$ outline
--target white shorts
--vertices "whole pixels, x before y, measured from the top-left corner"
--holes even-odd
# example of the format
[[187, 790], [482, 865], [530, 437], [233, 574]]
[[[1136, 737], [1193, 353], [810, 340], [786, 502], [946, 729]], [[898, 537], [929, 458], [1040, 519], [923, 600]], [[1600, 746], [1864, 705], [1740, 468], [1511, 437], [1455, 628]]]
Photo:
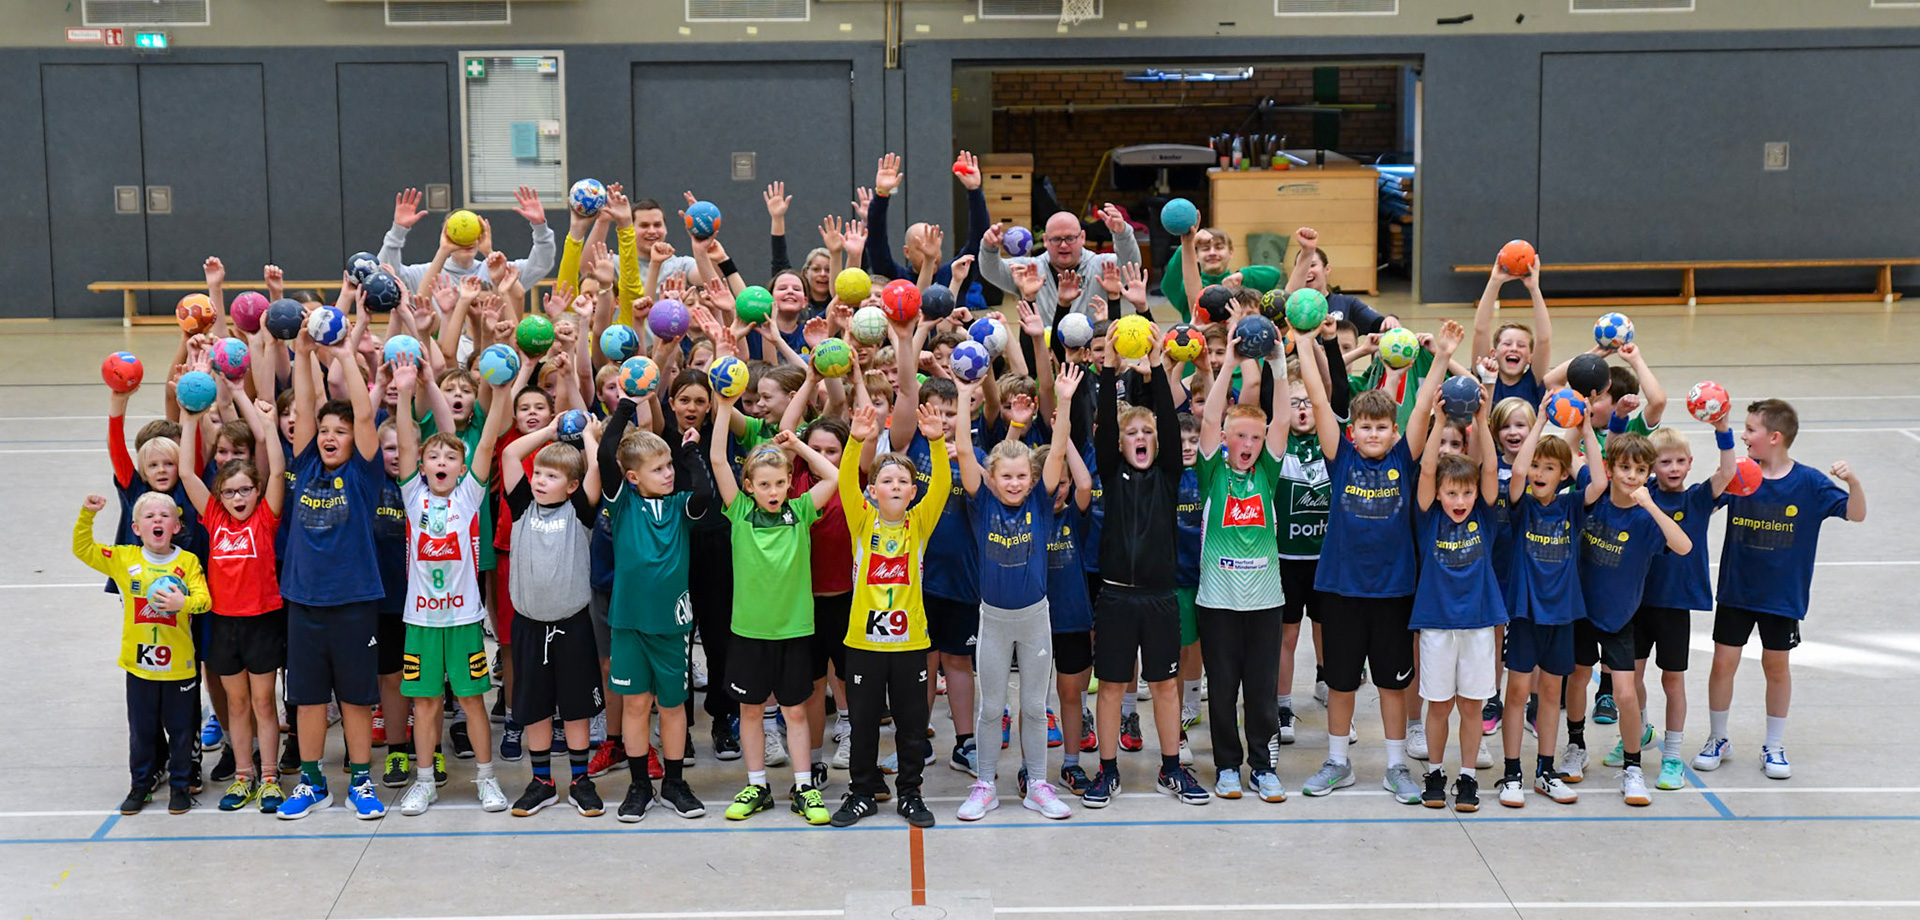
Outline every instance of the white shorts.
[[1496, 667], [1499, 651], [1495, 626], [1476, 629], [1418, 629], [1419, 687], [1421, 699], [1431, 702], [1446, 702], [1458, 698], [1485, 701], [1496, 693]]

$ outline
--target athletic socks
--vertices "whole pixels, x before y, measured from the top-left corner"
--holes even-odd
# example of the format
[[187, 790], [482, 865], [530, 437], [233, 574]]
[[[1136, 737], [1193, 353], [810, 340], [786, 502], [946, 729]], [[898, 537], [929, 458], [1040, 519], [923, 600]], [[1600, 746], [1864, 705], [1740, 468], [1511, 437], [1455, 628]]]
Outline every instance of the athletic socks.
[[430, 786], [435, 784], [436, 780], [433, 768], [430, 760], [424, 762], [428, 765], [416, 769], [416, 782], [423, 783]]
[[[663, 781], [680, 781], [683, 777], [684, 761], [680, 758], [663, 758]], [[647, 768], [643, 761], [638, 765], [639, 775], [645, 776]]]
[[1666, 731], [1663, 735], [1661, 747], [1663, 758], [1679, 758], [1682, 751], [1684, 731]]
[[[1389, 739], [1385, 742], [1387, 763], [1388, 769], [1406, 765], [1406, 741], [1402, 739], [1398, 740]], [[1346, 745], [1348, 738], [1344, 736], [1338, 739], [1342, 747]], [[1434, 757], [1432, 761], [1440, 761], [1441, 757]]]
[[1584, 748], [1586, 746], [1584, 734], [1585, 720], [1576, 720], [1569, 718], [1567, 722], [1568, 738], [1566, 742], [1570, 745], [1578, 745]]
[[1536, 775], [1548, 775], [1555, 772], [1555, 768], [1554, 757], [1550, 755], [1541, 755], [1536, 757]]
[[1118, 776], [1118, 762], [1116, 758], [1102, 758], [1100, 766], [1100, 770], [1108, 773], [1114, 776]]
[[1161, 772], [1164, 774], [1170, 774], [1178, 771], [1181, 767], [1178, 754], [1163, 754]]
[[1637, 751], [1631, 752], [1623, 752], [1622, 756], [1623, 760], [1622, 767], [1641, 767], [1641, 754]]
[[365, 780], [370, 781], [371, 764], [349, 762], [348, 771], [350, 784], [356, 785]]
[[1293, 705], [1292, 695], [1290, 694], [1282, 694], [1278, 696], [1278, 707], [1282, 709], [1291, 709]]
[[318, 761], [301, 760], [300, 769], [304, 782], [315, 789], [324, 789], [326, 785], [324, 773]]
[[1136, 708], [1135, 692], [1130, 688], [1122, 694], [1121, 710], [1123, 717], [1133, 715]]
[[1597, 694], [1602, 694], [1611, 695], [1614, 691], [1613, 676], [1612, 672], [1602, 671], [1599, 677]]
[[1465, 777], [1477, 779], [1475, 767], [1469, 766], [1463, 766], [1459, 774]]
[[1768, 715], [1766, 719], [1766, 730], [1765, 745], [1769, 747], [1781, 747], [1784, 743], [1784, 735], [1786, 724], [1786, 717], [1775, 717]]
[[765, 770], [755, 771], [748, 771], [748, 784], [755, 786], [763, 786], [767, 785], [767, 774]]
[[827, 758], [824, 745], [810, 749], [810, 763], [822, 763], [826, 762]]
[[1197, 709], [1200, 702], [1200, 693], [1201, 681], [1197, 679], [1183, 681], [1183, 709]]
[[[1349, 738], [1347, 734], [1335, 734], [1329, 733], [1329, 761], [1344, 765], [1348, 763], [1348, 754]], [[1404, 742], [1402, 742], [1402, 756], [1404, 756]]]
[[[537, 778], [544, 778], [551, 781], [551, 750], [531, 750], [527, 752], [530, 762], [532, 775]], [[645, 773], [644, 755], [637, 765], [637, 769]]]
[[1411, 717], [1406, 720], [1406, 727], [1408, 732], [1419, 731], [1424, 731], [1424, 726], [1423, 719], [1416, 717]]
[[1709, 710], [1710, 736], [1716, 739], [1724, 739], [1728, 737], [1728, 720], [1731, 710], [1723, 710], [1715, 711]]
[[1063, 768], [1078, 766], [1079, 760], [1079, 753], [1077, 749], [1077, 742], [1069, 746], [1069, 749], [1063, 758]]
[[605, 741], [612, 744], [612, 749], [621, 753], [624, 757], [625, 749], [623, 738], [620, 733], [608, 733], [605, 738]]
[[976, 736], [970, 733], [968, 734], [956, 734], [953, 750], [957, 753], [962, 749], [967, 741], [972, 739]]
[[567, 752], [569, 763], [571, 780], [576, 781], [586, 777], [591, 754], [591, 750], [585, 748], [576, 750], [569, 748]]
[[1504, 758], [1504, 763], [1503, 774], [1515, 776], [1521, 775], [1521, 759], [1516, 757]]
[[794, 770], [794, 785], [796, 789], [802, 789], [811, 788], [813, 781], [810, 763], [803, 768]]
[[476, 779], [479, 780], [494, 778], [494, 764], [490, 761], [476, 764]]

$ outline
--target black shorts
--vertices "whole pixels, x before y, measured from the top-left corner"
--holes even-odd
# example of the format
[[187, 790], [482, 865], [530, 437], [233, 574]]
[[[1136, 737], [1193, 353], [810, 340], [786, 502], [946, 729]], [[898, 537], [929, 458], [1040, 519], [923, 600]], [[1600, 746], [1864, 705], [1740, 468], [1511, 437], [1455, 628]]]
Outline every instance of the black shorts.
[[1150, 683], [1173, 679], [1177, 675], [1181, 645], [1178, 603], [1175, 594], [1144, 591], [1130, 587], [1108, 584], [1103, 587], [1099, 601], [1094, 607], [1095, 641], [1093, 650], [1095, 675], [1102, 683], [1129, 684], [1133, 683], [1136, 658], [1140, 666], [1140, 679]]
[[1536, 668], [1563, 678], [1571, 674], [1574, 667], [1574, 628], [1572, 624], [1541, 625], [1528, 618], [1513, 618], [1506, 624], [1504, 662], [1507, 670], [1530, 675]]
[[1084, 631], [1068, 633], [1056, 632], [1052, 634], [1054, 665], [1057, 673], [1061, 675], [1076, 675], [1085, 672], [1094, 665], [1093, 633]]
[[190, 618], [188, 628], [195, 650], [195, 661], [204, 664], [210, 661], [210, 650], [212, 643], [210, 623], [211, 617], [206, 615], [197, 615]]
[[926, 595], [923, 599], [932, 650], [945, 654], [970, 656], [974, 654], [979, 624], [979, 606], [977, 602], [972, 604]]
[[404, 661], [406, 627], [402, 613], [383, 613], [379, 615], [378, 634], [379, 649], [378, 660], [378, 674], [383, 676], [401, 673]]
[[228, 616], [217, 614], [195, 620], [206, 619], [208, 641], [203, 659], [211, 673], [224, 677], [246, 673], [272, 675], [285, 666], [287, 654], [287, 615], [283, 609], [250, 616]]
[[1279, 564], [1283, 596], [1281, 608], [1283, 624], [1299, 624], [1304, 617], [1320, 622], [1320, 594], [1313, 587], [1318, 565], [1318, 559], [1289, 559], [1281, 558]]
[[288, 600], [287, 605], [287, 700], [296, 705], [324, 705], [336, 699], [342, 704], [368, 706], [380, 703], [378, 668], [382, 642], [379, 636], [380, 615], [375, 601], [314, 608]]
[[589, 608], [598, 657], [604, 662], [611, 658], [611, 626], [608, 618], [611, 598], [610, 589], [594, 588]]
[[1648, 660], [1657, 647], [1658, 654], [1654, 661], [1659, 669], [1666, 672], [1684, 672], [1688, 669], [1690, 628], [1690, 610], [1648, 606], [1641, 606], [1634, 615], [1633, 624], [1636, 661]]
[[745, 705], [763, 705], [770, 697], [782, 707], [797, 707], [807, 702], [813, 691], [812, 664], [812, 636], [773, 640], [756, 639], [734, 635], [731, 639], [728, 651], [727, 688], [732, 699]]
[[1635, 665], [1635, 627], [1631, 621], [1619, 630], [1611, 632], [1602, 631], [1589, 620], [1581, 619], [1574, 622], [1575, 664], [1580, 667], [1593, 667], [1597, 662], [1616, 673], [1631, 673]]
[[1800, 644], [1800, 622], [1788, 617], [1721, 605], [1716, 612], [1712, 638], [1715, 644], [1744, 647], [1757, 626], [1763, 649], [1769, 651], [1789, 651]]
[[1325, 682], [1333, 691], [1352, 692], [1359, 689], [1364, 664], [1371, 669], [1372, 682], [1381, 690], [1403, 690], [1414, 680], [1414, 632], [1408, 628], [1414, 597], [1362, 598], [1322, 592], [1320, 599]]
[[833, 664], [833, 672], [844, 680], [847, 672], [845, 639], [849, 620], [852, 591], [839, 594], [814, 597], [814, 632], [812, 638], [813, 661], [812, 676], [817, 681], [828, 676], [828, 663]]
[[512, 715], [521, 726], [557, 716], [564, 721], [588, 720], [605, 709], [596, 643], [589, 611], [584, 609], [558, 622], [541, 622], [521, 613], [512, 617], [509, 650], [513, 666]]

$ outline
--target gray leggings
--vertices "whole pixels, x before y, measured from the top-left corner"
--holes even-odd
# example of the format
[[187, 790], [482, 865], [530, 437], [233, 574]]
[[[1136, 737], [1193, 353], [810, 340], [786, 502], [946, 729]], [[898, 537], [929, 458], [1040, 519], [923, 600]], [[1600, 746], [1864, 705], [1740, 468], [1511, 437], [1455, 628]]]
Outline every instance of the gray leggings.
[[976, 724], [978, 733], [977, 754], [981, 781], [994, 782], [1000, 750], [991, 728], [1000, 724], [993, 710], [1006, 708], [1011, 666], [1017, 653], [1020, 664], [1020, 709], [1019, 732], [1021, 756], [1032, 780], [1044, 780], [1047, 775], [1046, 704], [1053, 677], [1051, 621], [1047, 602], [1044, 598], [1035, 604], [1015, 611], [982, 604], [975, 653], [977, 680]]

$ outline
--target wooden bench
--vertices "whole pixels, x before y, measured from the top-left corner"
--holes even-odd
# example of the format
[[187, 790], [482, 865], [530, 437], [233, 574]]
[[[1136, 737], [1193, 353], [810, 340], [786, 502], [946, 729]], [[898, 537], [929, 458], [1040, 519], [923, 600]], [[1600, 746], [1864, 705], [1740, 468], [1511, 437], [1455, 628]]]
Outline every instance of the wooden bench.
[[[145, 291], [174, 292], [188, 293], [205, 291], [207, 287], [203, 281], [99, 281], [88, 284], [87, 289], [94, 292], [119, 291], [123, 293], [123, 328], [138, 325], [170, 325], [177, 322], [172, 314], [139, 315], [137, 293]], [[340, 281], [287, 281], [282, 285], [285, 290], [314, 290], [323, 294], [340, 289]], [[230, 281], [223, 282], [223, 289], [229, 291], [255, 290], [263, 291], [268, 288], [264, 281]], [[553, 279], [544, 279], [536, 288], [551, 288], [555, 283]]]
[[[1839, 259], [1646, 261], [1632, 262], [1550, 263], [1549, 274], [1599, 272], [1678, 271], [1682, 277], [1678, 295], [1658, 296], [1548, 297], [1548, 306], [1616, 305], [1696, 305], [1700, 303], [1817, 302], [1859, 302], [1882, 301], [1889, 304], [1903, 296], [1892, 288], [1892, 268], [1920, 265], [1918, 258]], [[1695, 272], [1704, 270], [1816, 269], [1823, 268], [1877, 268], [1877, 284], [1872, 292], [1742, 295], [1696, 295]], [[1485, 275], [1492, 271], [1492, 264], [1455, 264], [1452, 269], [1457, 273]], [[1523, 306], [1531, 303], [1527, 298], [1501, 300], [1502, 306]]]

